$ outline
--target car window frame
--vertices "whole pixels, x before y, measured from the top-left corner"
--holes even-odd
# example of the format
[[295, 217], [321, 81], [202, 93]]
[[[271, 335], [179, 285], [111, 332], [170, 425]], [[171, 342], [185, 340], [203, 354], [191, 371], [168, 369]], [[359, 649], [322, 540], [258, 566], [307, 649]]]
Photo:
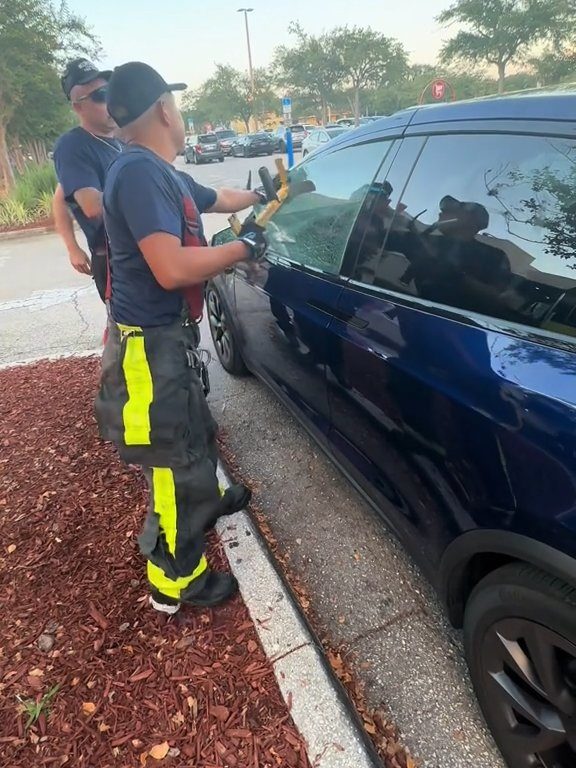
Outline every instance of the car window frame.
[[[341, 276], [352, 290], [428, 314], [452, 320], [462, 324], [481, 328], [488, 331], [500, 333], [565, 351], [576, 352], [576, 338], [558, 332], [526, 325], [502, 318], [480, 314], [470, 310], [441, 304], [419, 297], [364, 283], [353, 278], [350, 273], [360, 253], [356, 252], [353, 259], [347, 260], [346, 255], [342, 263]], [[464, 120], [441, 123], [428, 123], [406, 126], [399, 144], [412, 137], [422, 137], [424, 141], [416, 159], [402, 185], [398, 203], [402, 203], [404, 194], [417, 163], [429, 140], [435, 137], [450, 135], [505, 135], [562, 139], [576, 142], [576, 131], [570, 130], [571, 122], [564, 121], [543, 119]], [[385, 181], [392, 170], [397, 157], [397, 152], [387, 172], [380, 180]]]

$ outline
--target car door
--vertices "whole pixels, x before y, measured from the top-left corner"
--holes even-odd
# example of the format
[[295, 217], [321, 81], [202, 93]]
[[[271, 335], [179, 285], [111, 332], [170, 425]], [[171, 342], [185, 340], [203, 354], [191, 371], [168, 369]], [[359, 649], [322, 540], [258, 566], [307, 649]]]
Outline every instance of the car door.
[[236, 315], [244, 356], [249, 366], [272, 385], [286, 400], [306, 416], [310, 423], [323, 433], [328, 429], [329, 416], [325, 377], [326, 332], [342, 289], [339, 272], [349, 236], [366, 190], [382, 162], [384, 149], [380, 143], [366, 143], [308, 159], [288, 173], [293, 197], [283, 204], [267, 226], [269, 246], [266, 259], [258, 263], [246, 262], [236, 266], [235, 293]]
[[375, 200], [367, 196], [354, 233], [358, 246], [354, 265], [346, 264], [351, 281], [339, 297], [338, 312], [355, 322], [332, 321], [327, 363], [332, 423], [331, 438], [339, 455], [399, 533], [410, 538], [421, 563], [434, 571], [446, 542], [461, 532], [478, 526], [508, 528], [554, 545], [559, 535], [572, 540], [576, 499], [576, 391], [573, 385], [576, 362], [574, 299], [576, 292], [576, 239], [573, 221], [576, 142], [547, 126], [523, 124], [521, 136], [515, 123], [492, 126], [459, 125], [445, 135], [406, 138], [392, 166], [382, 172], [375, 185]]

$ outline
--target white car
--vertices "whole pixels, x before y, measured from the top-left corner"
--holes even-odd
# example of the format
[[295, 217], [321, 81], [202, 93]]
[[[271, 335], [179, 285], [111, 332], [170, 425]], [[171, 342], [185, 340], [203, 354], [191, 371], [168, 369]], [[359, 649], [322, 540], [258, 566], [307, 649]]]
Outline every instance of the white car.
[[321, 127], [314, 130], [304, 139], [302, 146], [303, 157], [309, 154], [319, 147], [322, 146], [338, 136], [346, 132], [349, 129], [343, 125], [338, 127]]

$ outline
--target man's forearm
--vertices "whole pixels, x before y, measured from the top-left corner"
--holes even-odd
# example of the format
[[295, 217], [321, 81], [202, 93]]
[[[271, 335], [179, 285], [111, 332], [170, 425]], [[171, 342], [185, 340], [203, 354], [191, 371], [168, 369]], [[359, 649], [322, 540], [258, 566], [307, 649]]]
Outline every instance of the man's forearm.
[[218, 190], [216, 202], [208, 212], [231, 213], [235, 213], [241, 211], [261, 202], [259, 196], [253, 191], [224, 188]]
[[79, 247], [75, 234], [73, 220], [71, 216], [60, 186], [58, 186], [53, 199], [52, 209], [56, 230], [62, 239], [68, 251], [71, 252]]

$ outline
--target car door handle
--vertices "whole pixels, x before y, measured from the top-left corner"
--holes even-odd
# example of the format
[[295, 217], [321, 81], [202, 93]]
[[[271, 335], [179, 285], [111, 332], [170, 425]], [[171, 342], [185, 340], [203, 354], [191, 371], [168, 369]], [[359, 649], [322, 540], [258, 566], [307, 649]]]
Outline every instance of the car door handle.
[[359, 329], [363, 329], [367, 328], [369, 324], [366, 320], [359, 318], [353, 314], [339, 309], [320, 301], [314, 300], [307, 301], [307, 305], [324, 313], [340, 321]]

